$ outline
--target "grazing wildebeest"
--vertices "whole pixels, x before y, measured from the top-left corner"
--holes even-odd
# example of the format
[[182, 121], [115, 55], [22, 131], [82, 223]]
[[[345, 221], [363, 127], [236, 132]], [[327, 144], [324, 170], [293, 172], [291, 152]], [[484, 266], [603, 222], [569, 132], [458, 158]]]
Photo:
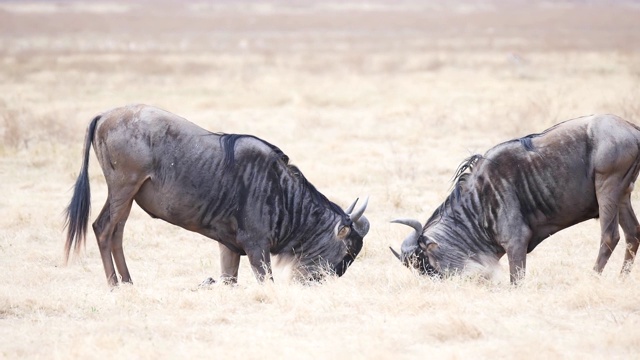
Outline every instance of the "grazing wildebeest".
[[78, 250], [85, 241], [90, 205], [90, 192], [88, 174], [89, 150], [93, 146], [107, 183], [108, 195], [105, 205], [93, 225], [108, 282], [112, 287], [118, 283], [114, 262], [123, 282], [131, 282], [122, 247], [124, 226], [134, 201], [151, 216], [217, 240], [220, 244], [222, 279], [226, 282], [236, 282], [241, 255], [247, 255], [258, 281], [271, 277], [270, 254], [280, 255], [291, 261], [304, 279], [318, 279], [327, 272], [342, 276], [360, 251], [370, 224], [363, 214], [367, 204], [365, 200], [356, 210], [355, 203], [344, 211], [321, 194], [302, 174], [298, 168], [288, 163], [288, 158], [279, 148], [251, 135], [211, 133], [178, 116], [154, 107], [143, 105], [133, 105], [110, 110], [96, 117], [90, 123], [86, 133], [83, 164], [75, 185], [72, 199], [67, 209], [68, 232], [65, 247], [67, 260], [72, 246]]
[[622, 273], [629, 272], [638, 248], [640, 236], [640, 228], [631, 205], [630, 196], [640, 168], [640, 128], [613, 115], [600, 115], [584, 117], [563, 122], [540, 133], [505, 142], [490, 149], [484, 156], [474, 155], [459, 167], [452, 192], [423, 226], [418, 220], [400, 219], [393, 221], [413, 227], [414, 231], [403, 242], [400, 253], [390, 249], [405, 265], [418, 269], [419, 273], [437, 276], [454, 272], [462, 273], [482, 271], [488, 276], [501, 257], [507, 254], [512, 284], [524, 276], [527, 254], [546, 238], [558, 231], [586, 220], [599, 217], [601, 228], [601, 243], [594, 270], [601, 273], [620, 238], [618, 224], [623, 228], [627, 245]]

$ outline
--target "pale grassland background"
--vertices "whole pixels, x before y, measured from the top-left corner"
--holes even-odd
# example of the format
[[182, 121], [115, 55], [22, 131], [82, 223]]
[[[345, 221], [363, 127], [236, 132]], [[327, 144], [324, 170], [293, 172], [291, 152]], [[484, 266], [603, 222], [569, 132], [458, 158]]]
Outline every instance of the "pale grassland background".
[[[616, 113], [640, 125], [640, 8], [633, 2], [461, 2], [411, 1], [393, 2], [221, 1], [180, 3], [141, 1], [136, 2], [0, 1], [0, 270], [0, 358], [343, 358], [347, 359], [424, 358], [638, 358], [640, 351], [640, 269], [619, 279], [623, 242], [600, 277], [590, 271], [597, 253], [599, 226], [592, 220], [550, 237], [529, 256], [527, 280], [519, 288], [508, 286], [505, 259], [500, 283], [492, 284], [461, 278], [439, 281], [419, 277], [402, 267], [388, 251], [389, 244], [398, 247], [409, 229], [388, 222], [395, 217], [414, 217], [424, 221], [448, 193], [452, 173], [462, 159], [504, 140], [542, 130], [559, 121], [593, 113]], [[373, 224], [361, 254], [345, 276], [314, 287], [282, 282], [258, 286], [243, 259], [239, 286], [198, 289], [197, 284], [207, 276], [219, 276], [217, 243], [151, 218], [134, 206], [125, 234], [125, 249], [135, 285], [109, 291], [92, 233], [84, 255], [63, 266], [62, 214], [80, 165], [81, 145], [88, 121], [99, 112], [112, 107], [139, 102], [158, 105], [213, 131], [251, 133], [280, 146], [318, 189], [343, 207], [359, 196], [371, 196], [367, 215]], [[90, 169], [94, 217], [106, 198], [106, 185], [93, 156]]]

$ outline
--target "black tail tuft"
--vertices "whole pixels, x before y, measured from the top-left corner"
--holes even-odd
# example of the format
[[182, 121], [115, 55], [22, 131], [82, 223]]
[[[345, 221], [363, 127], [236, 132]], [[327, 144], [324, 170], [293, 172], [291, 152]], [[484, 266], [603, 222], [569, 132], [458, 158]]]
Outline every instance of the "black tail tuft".
[[91, 206], [90, 193], [90, 188], [88, 172], [89, 160], [89, 152], [93, 141], [96, 125], [101, 116], [96, 116], [89, 125], [85, 138], [83, 163], [79, 174], [74, 186], [74, 190], [72, 198], [66, 210], [66, 217], [65, 226], [67, 229], [67, 237], [65, 245], [65, 262], [68, 260], [72, 245], [75, 251], [79, 251], [80, 247], [85, 244], [89, 215]]

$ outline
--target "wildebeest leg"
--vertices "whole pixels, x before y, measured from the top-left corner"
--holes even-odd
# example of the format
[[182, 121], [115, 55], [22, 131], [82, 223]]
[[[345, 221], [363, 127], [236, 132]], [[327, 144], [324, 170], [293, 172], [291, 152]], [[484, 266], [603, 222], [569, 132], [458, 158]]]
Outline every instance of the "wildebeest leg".
[[105, 231], [109, 226], [111, 215], [109, 198], [106, 202], [92, 226], [95, 234], [102, 259], [103, 265], [108, 283], [111, 286], [115, 286], [119, 283], [116, 275], [111, 252], [111, 242], [113, 231]]
[[229, 249], [228, 247], [221, 243], [219, 243], [220, 256], [221, 274], [221, 280], [223, 283], [228, 285], [237, 283], [238, 271], [240, 260], [241, 255]]
[[625, 198], [621, 204], [619, 214], [620, 220], [620, 224], [623, 230], [625, 236], [626, 246], [625, 258], [621, 272], [623, 274], [629, 273], [633, 264], [640, 242], [640, 227], [630, 201], [630, 194], [624, 197]]
[[122, 233], [124, 229], [124, 225], [131, 209], [133, 198], [140, 185], [133, 186], [111, 187], [118, 190], [112, 192], [110, 188], [106, 203], [93, 225], [94, 232], [96, 237], [108, 283], [111, 286], [116, 286], [119, 282], [116, 274], [112, 256], [115, 258], [119, 271], [122, 271], [123, 281], [130, 281], [129, 273], [124, 260], [124, 255], [122, 251]]
[[594, 268], [596, 272], [601, 273], [608, 261], [620, 238], [619, 229], [619, 216], [621, 199], [623, 194], [620, 190], [620, 184], [623, 184], [623, 180], [619, 177], [596, 174], [596, 194], [599, 206], [599, 211], [601, 231], [601, 241], [598, 256]]
[[515, 286], [520, 280], [524, 278], [526, 271], [526, 252], [527, 248], [523, 245], [516, 245], [514, 246], [510, 246], [507, 250], [507, 255], [509, 264], [510, 274], [510, 283]]
[[[121, 276], [122, 283], [132, 283], [131, 279], [125, 259], [122, 246], [123, 240], [123, 235], [124, 227], [127, 219], [119, 222], [115, 230], [113, 237], [112, 244], [112, 249], [113, 257], [118, 272]], [[130, 212], [131, 205], [129, 205], [129, 210]], [[129, 213], [127, 212], [127, 218]]]
[[264, 250], [256, 250], [251, 252], [247, 251], [247, 255], [257, 280], [260, 282], [267, 280], [273, 280], [271, 267], [270, 254], [268, 250], [262, 251]]
[[526, 262], [527, 246], [531, 237], [531, 232], [529, 228], [523, 225], [519, 232], [515, 229], [511, 229], [510, 234], [510, 239], [506, 240], [503, 246], [505, 250], [508, 259], [510, 272], [510, 283], [513, 285], [517, 285], [520, 280], [524, 278], [526, 271]]

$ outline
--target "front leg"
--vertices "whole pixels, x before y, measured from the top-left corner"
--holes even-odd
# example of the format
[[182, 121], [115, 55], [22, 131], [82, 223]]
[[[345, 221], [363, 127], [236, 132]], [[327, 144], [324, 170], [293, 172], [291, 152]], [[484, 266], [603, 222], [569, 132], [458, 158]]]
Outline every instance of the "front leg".
[[265, 249], [253, 249], [246, 252], [250, 262], [252, 268], [257, 280], [261, 283], [267, 280], [273, 280], [271, 264], [269, 251]]
[[522, 246], [512, 246], [507, 251], [507, 255], [509, 264], [510, 274], [510, 281], [512, 285], [517, 285], [520, 280], [524, 279], [526, 271], [526, 247]]
[[504, 234], [509, 234], [500, 243], [505, 250], [508, 259], [510, 272], [510, 281], [512, 285], [517, 285], [525, 277], [526, 269], [526, 258], [528, 245], [531, 239], [532, 233], [530, 229], [525, 225], [521, 225], [520, 228], [512, 226], [510, 230], [505, 229]]
[[233, 251], [223, 244], [219, 243], [221, 273], [220, 279], [224, 285], [232, 285], [237, 283], [239, 265], [241, 255], [238, 253]]

